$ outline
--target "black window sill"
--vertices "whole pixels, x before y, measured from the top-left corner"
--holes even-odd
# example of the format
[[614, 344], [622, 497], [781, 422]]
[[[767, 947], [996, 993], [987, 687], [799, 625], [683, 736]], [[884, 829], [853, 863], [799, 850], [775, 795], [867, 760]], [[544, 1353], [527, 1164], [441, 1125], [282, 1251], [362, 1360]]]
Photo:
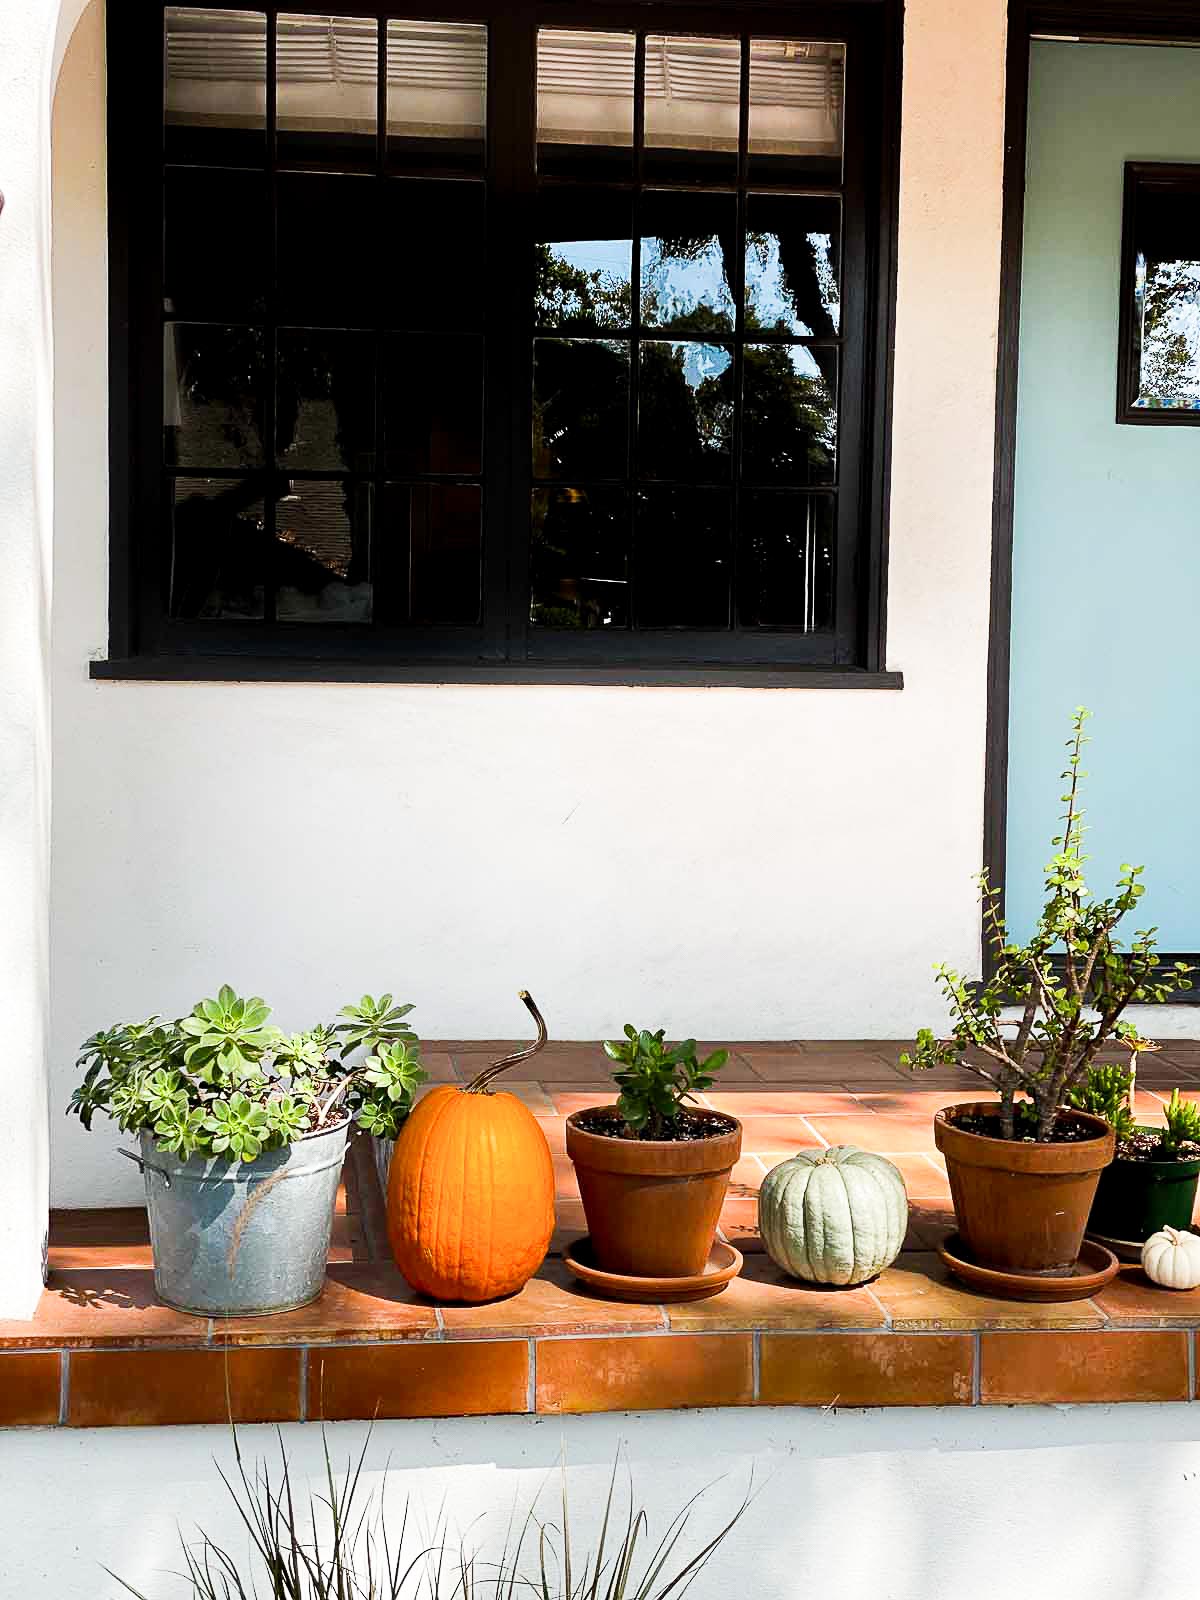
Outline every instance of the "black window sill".
[[495, 684], [562, 684], [667, 687], [740, 687], [837, 690], [901, 690], [903, 674], [897, 671], [868, 672], [863, 669], [702, 664], [649, 666], [548, 663], [530, 664], [365, 662], [360, 660], [263, 658], [228, 656], [173, 656], [91, 661], [88, 674], [95, 681], [233, 682]]

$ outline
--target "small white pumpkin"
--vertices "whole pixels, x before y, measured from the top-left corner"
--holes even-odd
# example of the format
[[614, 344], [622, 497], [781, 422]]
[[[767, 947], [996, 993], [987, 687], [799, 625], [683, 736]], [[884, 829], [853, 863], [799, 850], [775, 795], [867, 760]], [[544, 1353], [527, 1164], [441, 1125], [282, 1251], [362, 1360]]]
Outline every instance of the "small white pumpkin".
[[863, 1283], [891, 1264], [901, 1249], [907, 1226], [908, 1204], [904, 1179], [898, 1168], [884, 1157], [849, 1145], [817, 1151], [804, 1151], [774, 1167], [765, 1178], [759, 1193], [759, 1227], [765, 1248], [775, 1264], [791, 1276], [816, 1283], [841, 1286]]
[[1200, 1236], [1167, 1226], [1147, 1239], [1142, 1248], [1141, 1258], [1142, 1266], [1148, 1277], [1156, 1284], [1170, 1289], [1187, 1290], [1200, 1287]]

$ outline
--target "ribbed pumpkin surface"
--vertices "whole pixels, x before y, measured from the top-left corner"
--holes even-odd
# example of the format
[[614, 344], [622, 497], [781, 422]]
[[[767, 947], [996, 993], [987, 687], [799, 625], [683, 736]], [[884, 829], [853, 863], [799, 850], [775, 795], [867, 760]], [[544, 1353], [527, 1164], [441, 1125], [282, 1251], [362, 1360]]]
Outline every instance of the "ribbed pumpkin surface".
[[407, 1120], [394, 1151], [388, 1182], [388, 1235], [395, 1260], [410, 1285], [436, 1299], [482, 1302], [515, 1292], [533, 1275], [544, 1259], [554, 1227], [554, 1177], [549, 1147], [535, 1116], [514, 1096], [507, 1093], [471, 1093], [442, 1085], [420, 1100]]
[[908, 1205], [903, 1177], [893, 1163], [878, 1155], [850, 1145], [819, 1151], [805, 1151], [773, 1168], [764, 1180], [759, 1193], [759, 1227], [766, 1250], [776, 1264], [792, 1276], [812, 1282], [842, 1286], [865, 1282], [889, 1265], [900, 1251], [907, 1225]]

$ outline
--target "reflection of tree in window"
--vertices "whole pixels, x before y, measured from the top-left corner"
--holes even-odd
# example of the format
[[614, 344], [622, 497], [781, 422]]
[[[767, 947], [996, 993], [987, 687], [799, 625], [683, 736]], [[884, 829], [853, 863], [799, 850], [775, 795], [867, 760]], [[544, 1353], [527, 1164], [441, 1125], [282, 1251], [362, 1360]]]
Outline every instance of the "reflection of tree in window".
[[600, 269], [589, 271], [570, 263], [550, 244], [540, 243], [535, 246], [534, 274], [536, 319], [540, 325], [550, 327], [574, 324], [604, 327], [627, 327], [630, 321], [631, 297], [628, 276], [623, 280], [615, 273]]
[[729, 476], [734, 404], [734, 369], [731, 352], [722, 346], [649, 340], [641, 345], [639, 409], [639, 467], [641, 476], [684, 481], [727, 481]]
[[829, 232], [801, 232], [789, 229], [762, 231], [749, 229], [746, 236], [747, 289], [745, 315], [746, 329], [806, 334], [813, 337], [837, 337], [840, 323], [840, 294], [834, 257], [834, 237]]
[[1137, 286], [1141, 331], [1141, 351], [1138, 405], [1200, 409], [1200, 261], [1148, 261], [1139, 253], [1136, 264]]

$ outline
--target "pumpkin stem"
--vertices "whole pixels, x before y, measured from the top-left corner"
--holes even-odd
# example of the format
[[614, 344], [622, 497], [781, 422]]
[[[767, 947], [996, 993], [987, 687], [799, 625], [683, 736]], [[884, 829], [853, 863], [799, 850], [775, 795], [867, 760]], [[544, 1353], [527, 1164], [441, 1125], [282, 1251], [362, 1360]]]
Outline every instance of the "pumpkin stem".
[[537, 1028], [537, 1037], [534, 1043], [492, 1064], [481, 1072], [463, 1089], [463, 1093], [491, 1093], [489, 1086], [492, 1080], [512, 1066], [533, 1056], [546, 1044], [548, 1035], [545, 1022], [535, 1002], [527, 991], [521, 990], [519, 997], [533, 1017]]

